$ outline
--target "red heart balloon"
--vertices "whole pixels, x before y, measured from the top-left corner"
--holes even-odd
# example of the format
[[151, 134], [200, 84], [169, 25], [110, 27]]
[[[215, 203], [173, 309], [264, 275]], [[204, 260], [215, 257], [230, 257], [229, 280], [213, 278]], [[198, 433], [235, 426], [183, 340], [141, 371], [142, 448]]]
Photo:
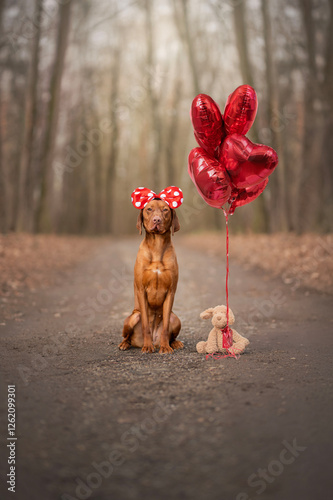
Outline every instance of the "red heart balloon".
[[219, 107], [211, 97], [205, 94], [198, 94], [192, 102], [191, 113], [191, 118], [194, 129], [194, 135], [199, 145], [212, 156], [214, 156], [216, 149], [220, 144], [225, 135], [224, 130], [223, 119]]
[[232, 184], [238, 189], [250, 187], [259, 184], [270, 175], [278, 164], [278, 157], [275, 150], [265, 145], [252, 143], [248, 138], [242, 135], [234, 134], [227, 137], [224, 141], [222, 146], [219, 160], [230, 176]]
[[188, 157], [188, 172], [194, 184], [195, 182], [194, 177], [192, 171], [192, 164], [193, 160], [199, 156], [201, 151], [202, 151], [202, 148], [195, 148], [191, 150]]
[[205, 150], [201, 148], [196, 148], [190, 152], [188, 164], [189, 173], [200, 195], [205, 201], [209, 205], [216, 208], [220, 208], [229, 200], [232, 191], [229, 177], [223, 166], [215, 159], [209, 156]]
[[230, 198], [231, 204], [229, 211], [230, 214], [234, 214], [235, 208], [242, 206], [251, 202], [257, 198], [265, 189], [268, 183], [268, 177], [265, 180], [256, 186], [238, 190], [236, 190], [232, 193], [231, 198], [235, 197], [236, 198], [232, 201]]
[[223, 117], [225, 126], [225, 130], [227, 134], [231, 134], [236, 133], [245, 135], [251, 127], [255, 119], [257, 111], [257, 105], [258, 107], [256, 92], [250, 85], [241, 85], [228, 97], [225, 108]]

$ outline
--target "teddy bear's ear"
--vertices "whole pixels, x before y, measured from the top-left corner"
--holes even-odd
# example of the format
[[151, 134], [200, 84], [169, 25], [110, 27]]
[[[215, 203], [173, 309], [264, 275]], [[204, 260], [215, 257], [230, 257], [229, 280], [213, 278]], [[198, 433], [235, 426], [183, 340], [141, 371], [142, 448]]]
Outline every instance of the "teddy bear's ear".
[[208, 319], [212, 317], [213, 315], [214, 308], [208, 308], [208, 309], [204, 311], [200, 314], [200, 318], [203, 319]]

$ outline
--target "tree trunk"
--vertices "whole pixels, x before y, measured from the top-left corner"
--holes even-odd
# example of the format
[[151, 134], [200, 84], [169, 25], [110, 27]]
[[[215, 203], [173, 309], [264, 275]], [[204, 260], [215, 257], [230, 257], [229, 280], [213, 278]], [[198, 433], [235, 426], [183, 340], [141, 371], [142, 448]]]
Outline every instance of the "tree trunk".
[[[2, 142], [2, 130], [0, 126], [0, 232], [4, 234], [7, 230], [6, 216], [6, 212], [5, 187], [3, 171], [3, 165]], [[0, 104], [0, 119], [2, 115], [1, 110], [1, 101]]]
[[161, 180], [160, 175], [160, 161], [162, 144], [161, 135], [161, 123], [159, 115], [159, 106], [154, 87], [154, 72], [155, 68], [154, 59], [154, 46], [153, 33], [152, 10], [152, 0], [145, 0], [146, 35], [147, 49], [147, 92], [150, 105], [151, 114], [152, 132], [151, 130], [153, 144], [152, 149], [152, 156], [150, 164], [150, 169], [152, 181], [152, 189], [159, 192], [161, 188], [160, 184]]
[[167, 185], [174, 185], [178, 183], [178, 180], [176, 179], [175, 156], [175, 149], [179, 128], [179, 104], [181, 99], [182, 87], [182, 83], [180, 77], [180, 60], [178, 59], [176, 66], [176, 71], [172, 96], [171, 107], [170, 105], [171, 113], [166, 142], [166, 161], [167, 181]]
[[32, 168], [32, 162], [34, 143], [34, 136], [36, 127], [37, 115], [37, 104], [38, 70], [39, 64], [40, 44], [41, 26], [43, 6], [43, 0], [35, 0], [35, 12], [34, 16], [35, 22], [35, 26], [34, 37], [32, 45], [32, 56], [25, 103], [24, 131], [20, 162], [19, 191], [18, 229], [23, 230], [31, 230], [32, 217], [33, 211], [32, 207], [33, 203], [33, 194], [32, 183], [33, 179]]
[[270, 0], [261, 0], [261, 5], [263, 21], [265, 48], [266, 75], [268, 104], [267, 108], [268, 114], [268, 122], [272, 133], [273, 147], [276, 148], [279, 156], [279, 166], [274, 174], [277, 182], [272, 182], [273, 186], [271, 200], [270, 227], [271, 231], [275, 231], [280, 230], [284, 231], [289, 229], [288, 220], [285, 175], [285, 154], [281, 128], [279, 124], [273, 125], [280, 115], [279, 106], [279, 100], [278, 77], [274, 62], [274, 56], [272, 32], [271, 20], [269, 11], [270, 5]]
[[117, 105], [119, 90], [120, 69], [121, 53], [120, 45], [114, 51], [112, 68], [111, 83], [110, 108], [111, 132], [111, 137], [110, 152], [108, 160], [106, 175], [106, 193], [105, 197], [106, 203], [106, 215], [105, 219], [107, 225], [105, 230], [111, 232], [111, 235], [114, 231], [115, 203], [115, 188], [116, 168], [119, 150], [119, 115]]
[[[252, 67], [249, 56], [248, 47], [248, 42], [245, 18], [246, 17], [245, 2], [241, 1], [234, 4], [233, 11], [234, 25], [236, 38], [236, 42], [239, 58], [240, 71], [243, 79], [243, 84], [247, 84], [254, 87], [254, 81]], [[261, 221], [259, 225], [259, 229], [265, 232], [268, 230], [269, 220], [269, 215], [265, 201], [264, 195], [261, 195], [256, 201], [255, 207], [259, 214], [254, 214], [254, 218]], [[257, 143], [259, 140], [258, 127], [256, 121], [252, 126], [249, 134], [252, 140]]]
[[196, 95], [200, 93], [200, 84], [199, 77], [197, 69], [197, 62], [196, 62], [194, 46], [192, 36], [190, 29], [188, 15], [188, 0], [173, 0], [174, 10], [174, 15], [175, 23], [181, 39], [188, 54], [188, 58], [191, 74], [194, 94]]
[[17, 227], [18, 210], [19, 200], [19, 192], [17, 188], [17, 182], [19, 178], [20, 166], [20, 152], [22, 148], [23, 136], [23, 122], [20, 118], [23, 113], [24, 107], [24, 91], [19, 83], [17, 75], [15, 64], [11, 75], [10, 92], [11, 112], [14, 118], [13, 123], [15, 126], [15, 148], [12, 149], [12, 153], [10, 156], [11, 165], [7, 172], [8, 184], [6, 188], [10, 194], [7, 198], [7, 202], [9, 207], [8, 214], [8, 229], [11, 231], [15, 231]]
[[322, 230], [329, 232], [333, 232], [333, 168], [332, 164], [333, 152], [333, 143], [331, 138], [333, 127], [333, 94], [332, 90], [333, 86], [333, 6], [333, 0], [329, 0], [330, 10], [330, 15], [327, 33], [325, 61], [325, 67], [323, 87], [325, 126], [325, 133], [323, 149], [323, 169], [322, 173], [323, 197], [320, 206], [320, 226]]
[[[248, 47], [248, 41], [245, 18], [246, 16], [246, 10], [245, 1], [236, 2], [233, 8], [234, 20], [234, 24], [239, 61], [240, 72], [241, 72], [243, 83], [254, 87], [254, 81], [252, 67], [249, 56]], [[259, 135], [256, 120], [253, 124], [249, 133], [253, 141], [258, 142], [259, 140]]]
[[236, 39], [236, 43], [239, 57], [239, 63], [244, 85], [245, 83], [253, 87], [254, 84], [251, 65], [248, 50], [248, 45], [247, 32], [245, 18], [246, 13], [245, 10], [245, 2], [241, 1], [242, 2], [236, 2], [233, 8], [234, 18], [234, 23]]
[[325, 135], [325, 119], [322, 110], [324, 100], [321, 87], [318, 80], [318, 72], [316, 62], [316, 41], [315, 27], [312, 10], [313, 8], [312, 0], [300, 0], [299, 4], [301, 9], [305, 32], [308, 67], [308, 77], [307, 77], [304, 97], [305, 117], [305, 124], [303, 140], [303, 167], [301, 172], [298, 220], [297, 228], [298, 232], [312, 231], [318, 227], [318, 216], [322, 202], [318, 194], [322, 192], [323, 186], [321, 178], [325, 162], [323, 155], [323, 151]]
[[50, 84], [50, 99], [48, 105], [43, 146], [40, 162], [40, 171], [39, 187], [40, 191], [34, 218], [34, 231], [39, 232], [43, 229], [49, 229], [50, 225], [48, 209], [47, 205], [48, 199], [48, 174], [52, 163], [54, 151], [57, 128], [59, 109], [60, 92], [66, 52], [70, 25], [70, 16], [72, 4], [72, 0], [68, 0], [65, 4], [61, 3], [59, 7], [59, 17], [55, 55]]
[[[103, 167], [103, 161], [101, 149], [102, 145], [97, 145], [99, 146], [94, 148], [92, 160], [93, 164], [93, 178], [95, 198], [94, 206], [90, 207], [92, 214], [92, 223], [91, 232], [94, 234], [100, 234], [105, 231], [106, 223], [103, 215], [105, 212], [105, 186], [103, 174], [104, 174]], [[92, 122], [97, 130], [99, 126], [99, 120], [96, 113], [92, 111]]]
[[[1, 99], [0, 101], [0, 232], [3, 233], [7, 232], [6, 214], [5, 186], [4, 176], [3, 169], [3, 162], [2, 139], [2, 125], [3, 121], [2, 118]], [[3, 12], [5, 5], [5, 0], [0, 0], [0, 39], [2, 39], [3, 31]], [[0, 82], [1, 85], [1, 79]]]

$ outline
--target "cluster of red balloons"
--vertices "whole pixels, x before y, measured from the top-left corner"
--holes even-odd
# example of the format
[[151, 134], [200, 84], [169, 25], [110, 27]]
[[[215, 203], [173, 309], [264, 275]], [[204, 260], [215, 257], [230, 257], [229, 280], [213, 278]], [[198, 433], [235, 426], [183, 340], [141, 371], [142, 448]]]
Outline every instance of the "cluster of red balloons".
[[194, 135], [200, 147], [195, 148], [189, 153], [188, 166], [189, 174], [202, 198], [212, 207], [222, 208], [226, 203], [230, 204], [229, 213], [233, 213], [235, 208], [246, 204], [252, 201], [262, 193], [268, 182], [268, 177], [278, 164], [278, 157], [275, 150], [265, 145], [252, 143], [245, 135], [251, 127], [255, 119], [258, 104], [255, 90], [250, 85], [241, 85], [228, 97], [223, 116], [218, 106], [212, 98], [205, 94], [199, 94], [193, 101], [191, 111], [191, 118], [194, 129]]

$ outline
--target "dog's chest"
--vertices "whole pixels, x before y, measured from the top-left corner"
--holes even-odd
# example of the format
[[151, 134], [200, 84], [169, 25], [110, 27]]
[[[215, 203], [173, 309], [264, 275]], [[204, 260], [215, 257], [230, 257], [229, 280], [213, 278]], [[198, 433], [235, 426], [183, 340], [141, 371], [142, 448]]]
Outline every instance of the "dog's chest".
[[151, 308], [156, 309], [162, 307], [167, 293], [173, 284], [173, 278], [174, 274], [171, 270], [166, 268], [162, 262], [152, 262], [145, 270], [143, 274], [143, 284], [146, 291], [148, 303]]
[[151, 288], [160, 288], [167, 289], [171, 286], [172, 278], [172, 274], [170, 270], [166, 269], [165, 265], [161, 262], [152, 262], [145, 270], [143, 276], [143, 283], [146, 289]]

